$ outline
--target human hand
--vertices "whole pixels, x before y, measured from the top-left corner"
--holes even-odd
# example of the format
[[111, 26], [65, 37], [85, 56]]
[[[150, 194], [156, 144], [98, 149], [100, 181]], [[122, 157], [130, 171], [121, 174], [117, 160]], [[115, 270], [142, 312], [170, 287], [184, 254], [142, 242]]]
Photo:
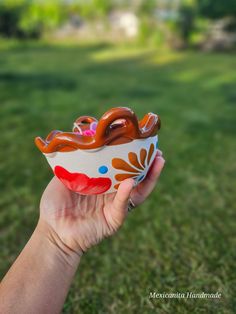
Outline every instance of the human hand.
[[60, 248], [74, 252], [80, 255], [88, 249], [102, 240], [102, 239], [115, 233], [123, 223], [127, 214], [128, 201], [130, 197], [135, 205], [139, 205], [145, 201], [154, 188], [164, 166], [165, 161], [160, 150], [158, 151], [153, 163], [144, 181], [134, 187], [134, 179], [126, 179], [120, 185], [116, 193], [100, 195], [81, 195], [68, 190], [55, 176], [49, 183], [42, 196], [40, 206], [40, 223], [47, 227], [49, 232], [47, 232]]

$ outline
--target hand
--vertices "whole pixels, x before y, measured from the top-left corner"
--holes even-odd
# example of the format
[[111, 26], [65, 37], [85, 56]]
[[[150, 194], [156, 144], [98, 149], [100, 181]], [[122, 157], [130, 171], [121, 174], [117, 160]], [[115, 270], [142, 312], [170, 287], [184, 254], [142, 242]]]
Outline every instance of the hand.
[[165, 161], [162, 156], [161, 151], [158, 151], [153, 163], [144, 181], [134, 188], [134, 179], [126, 179], [120, 185], [117, 192], [112, 194], [86, 196], [75, 193], [69, 190], [55, 177], [50, 182], [42, 195], [40, 207], [40, 222], [50, 228], [48, 233], [52, 236], [54, 241], [62, 248], [66, 248], [67, 253], [68, 249], [80, 255], [88, 249], [99, 242], [105, 237], [109, 236], [115, 233], [123, 223], [127, 214], [127, 209], [128, 201], [130, 197], [136, 206], [144, 202], [154, 188], [163, 168]]

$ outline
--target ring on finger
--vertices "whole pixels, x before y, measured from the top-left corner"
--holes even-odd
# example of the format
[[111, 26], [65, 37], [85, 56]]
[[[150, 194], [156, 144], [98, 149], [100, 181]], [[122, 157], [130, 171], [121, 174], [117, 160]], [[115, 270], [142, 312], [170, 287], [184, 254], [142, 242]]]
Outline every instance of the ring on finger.
[[136, 206], [132, 200], [133, 199], [129, 198], [128, 203], [128, 212], [131, 212]]

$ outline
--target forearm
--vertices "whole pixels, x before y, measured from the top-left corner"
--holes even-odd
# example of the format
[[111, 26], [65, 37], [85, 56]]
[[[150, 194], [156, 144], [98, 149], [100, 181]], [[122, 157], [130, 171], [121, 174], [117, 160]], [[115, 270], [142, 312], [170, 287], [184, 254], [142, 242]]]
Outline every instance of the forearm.
[[20, 313], [22, 314], [27, 313], [49, 313], [51, 314], [60, 312], [62, 308], [72, 280], [80, 260], [80, 256], [72, 251], [61, 242], [51, 230], [47, 228], [46, 224], [40, 221], [31, 237], [29, 241], [13, 265], [4, 278], [0, 286], [0, 313], [9, 314]]

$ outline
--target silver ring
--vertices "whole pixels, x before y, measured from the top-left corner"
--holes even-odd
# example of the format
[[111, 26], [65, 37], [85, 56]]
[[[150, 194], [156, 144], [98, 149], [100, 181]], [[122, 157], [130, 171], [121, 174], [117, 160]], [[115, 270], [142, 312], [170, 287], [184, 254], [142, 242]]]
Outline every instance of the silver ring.
[[131, 212], [136, 206], [132, 200], [133, 199], [129, 198], [128, 203], [128, 212]]

